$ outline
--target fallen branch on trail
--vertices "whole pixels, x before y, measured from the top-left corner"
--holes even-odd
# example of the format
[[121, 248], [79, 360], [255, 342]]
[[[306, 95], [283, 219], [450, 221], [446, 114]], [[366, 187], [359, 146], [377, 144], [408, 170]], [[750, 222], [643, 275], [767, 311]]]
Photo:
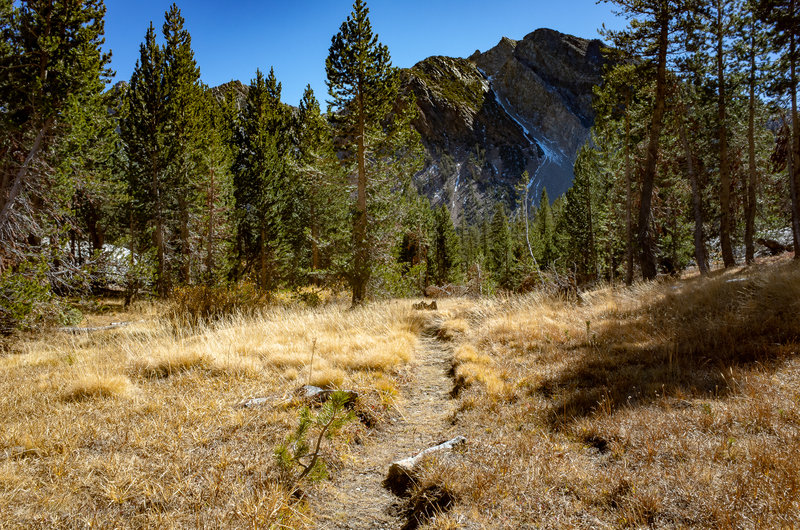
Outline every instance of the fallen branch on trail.
[[342, 393], [343, 404], [350, 409], [358, 399], [358, 392], [351, 390], [337, 390], [325, 389], [311, 385], [304, 385], [296, 390], [293, 397], [287, 399], [285, 395], [281, 398], [259, 397], [244, 400], [236, 405], [236, 407], [243, 408], [251, 408], [265, 405], [271, 402], [277, 402], [283, 404], [291, 403], [294, 399], [299, 399], [309, 404], [323, 404], [335, 393]]
[[66, 327], [58, 328], [58, 331], [69, 333], [74, 333], [74, 334], [86, 332], [86, 333], [93, 332], [116, 329], [118, 328], [127, 326], [133, 323], [132, 321], [126, 321], [124, 322], [114, 322], [109, 325], [104, 326], [92, 327]]
[[393, 492], [395, 495], [402, 496], [406, 494], [417, 478], [417, 472], [415, 468], [422, 459], [427, 456], [438, 452], [449, 451], [466, 443], [466, 438], [462, 436], [458, 436], [450, 440], [424, 450], [413, 457], [409, 457], [395, 462], [390, 465], [386, 478], [383, 482], [383, 486]]

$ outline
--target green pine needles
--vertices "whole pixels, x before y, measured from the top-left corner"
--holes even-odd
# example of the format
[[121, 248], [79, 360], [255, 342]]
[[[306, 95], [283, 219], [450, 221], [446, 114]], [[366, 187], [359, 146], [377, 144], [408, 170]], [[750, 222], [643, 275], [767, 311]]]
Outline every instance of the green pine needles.
[[330, 439], [346, 424], [355, 417], [353, 410], [347, 410], [347, 404], [353, 398], [346, 392], [338, 391], [332, 393], [318, 413], [314, 414], [309, 407], [304, 407], [301, 411], [297, 428], [293, 434], [289, 436], [285, 443], [276, 447], [275, 454], [279, 464], [288, 471], [299, 468], [299, 472], [292, 482], [296, 485], [305, 478], [322, 479], [327, 476], [327, 469], [324, 462], [321, 458], [323, 439]]

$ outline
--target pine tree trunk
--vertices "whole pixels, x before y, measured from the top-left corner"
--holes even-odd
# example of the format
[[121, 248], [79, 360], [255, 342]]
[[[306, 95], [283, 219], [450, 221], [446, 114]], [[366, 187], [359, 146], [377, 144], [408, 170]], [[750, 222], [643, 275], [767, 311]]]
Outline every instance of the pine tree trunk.
[[259, 286], [262, 292], [266, 292], [268, 288], [268, 260], [266, 242], [266, 236], [267, 238], [266, 229], [262, 224], [260, 232], [259, 255], [259, 261], [260, 265], [259, 270]]
[[755, 77], [756, 73], [755, 50], [755, 31], [751, 27], [750, 50], [749, 104], [748, 125], [748, 168], [747, 195], [745, 203], [745, 258], [746, 262], [749, 266], [754, 263], [754, 243], [757, 176], [755, 146]]
[[207, 208], [208, 220], [206, 240], [207, 249], [206, 262], [206, 281], [209, 286], [213, 283], [214, 272], [213, 253], [214, 225], [214, 205], [216, 201], [215, 176], [213, 168], [210, 172], [209, 192], [207, 198]]
[[589, 261], [592, 275], [594, 276], [596, 280], [599, 280], [599, 272], [597, 262], [595, 243], [594, 230], [591, 200], [591, 183], [587, 176], [587, 183], [586, 206], [588, 224], [589, 248]]
[[139, 284], [137, 274], [135, 270], [136, 260], [136, 248], [135, 244], [136, 240], [136, 235], [133, 211], [131, 209], [129, 216], [129, 232], [130, 236], [129, 269], [130, 275], [126, 284], [126, 288], [124, 306], [126, 308], [130, 306], [134, 299], [138, 290]]
[[35, 137], [33, 145], [21, 167], [17, 172], [8, 192], [4, 189], [0, 190], [0, 227], [2, 227], [8, 222], [13, 205], [23, 189], [25, 182], [27, 179], [30, 166], [39, 154], [42, 148], [45, 137], [50, 130], [54, 120], [51, 118], [46, 121]]
[[728, 133], [726, 119], [726, 98], [724, 64], [724, 46], [722, 0], [717, 0], [717, 29], [716, 58], [718, 90], [718, 106], [720, 165], [719, 171], [720, 175], [720, 187], [719, 196], [721, 213], [720, 218], [720, 242], [724, 266], [727, 268], [736, 265], [731, 242], [731, 217], [730, 198], [731, 192], [730, 171], [728, 155]]
[[165, 266], [165, 251], [164, 236], [163, 221], [159, 210], [156, 220], [156, 229], [154, 233], [155, 243], [157, 251], [157, 290], [160, 297], [167, 298], [168, 290]]
[[[312, 271], [315, 272], [319, 270], [320, 266], [320, 256], [318, 243], [319, 235], [319, 223], [316, 217], [316, 207], [315, 209], [316, 194], [312, 192], [311, 204], [310, 209], [311, 239]], [[320, 284], [319, 279], [316, 275], [312, 275], [312, 282], [315, 286]]]
[[166, 298], [169, 289], [166, 274], [165, 257], [164, 225], [162, 211], [161, 197], [158, 180], [158, 171], [154, 162], [152, 162], [151, 171], [152, 171], [151, 180], [152, 191], [155, 198], [155, 220], [156, 226], [153, 236], [157, 254], [157, 263], [156, 282], [158, 295], [163, 298]]
[[629, 286], [633, 284], [634, 268], [633, 234], [632, 211], [633, 194], [632, 175], [632, 167], [630, 153], [630, 120], [628, 112], [629, 98], [626, 103], [625, 122], [625, 168], [626, 190], [626, 262], [625, 283]]
[[97, 212], [93, 206], [89, 206], [89, 212], [86, 217], [86, 224], [92, 246], [92, 251], [94, 252], [101, 251], [104, 243], [104, 234], [100, 227], [98, 226], [99, 216]]
[[685, 119], [687, 118], [685, 108], [683, 108], [683, 115], [680, 120], [680, 137], [684, 149], [687, 162], [686, 168], [687, 176], [690, 182], [692, 195], [692, 207], [694, 222], [694, 239], [695, 259], [699, 268], [701, 275], [706, 275], [709, 271], [704, 239], [703, 228], [704, 221], [702, 209], [702, 197], [699, 183], [694, 165], [694, 159], [693, 154], [686, 129]]
[[360, 81], [359, 83], [357, 103], [358, 107], [357, 156], [357, 191], [356, 214], [354, 221], [354, 261], [352, 281], [352, 305], [359, 305], [364, 301], [366, 294], [366, 285], [369, 273], [367, 238], [366, 178], [365, 157], [365, 117], [364, 98]]
[[[792, 119], [792, 147], [789, 154], [790, 161], [789, 166], [789, 172], [792, 212], [792, 226], [793, 232], [794, 256], [796, 260], [800, 259], [800, 199], [797, 195], [800, 191], [800, 116], [798, 116], [797, 105], [796, 41], [794, 32], [790, 31], [790, 87]], [[794, 14], [796, 0], [790, 0], [790, 13]]]
[[638, 240], [641, 252], [640, 261], [643, 278], [648, 281], [656, 278], [656, 267], [653, 237], [651, 231], [651, 219], [652, 199], [655, 180], [661, 129], [665, 109], [667, 49], [669, 44], [669, 15], [666, 6], [662, 6], [658, 16], [660, 25], [658, 41], [658, 51], [655, 96], [655, 105], [652, 118], [642, 182], [641, 198], [638, 222]]
[[188, 203], [186, 197], [181, 193], [178, 198], [179, 206], [180, 228], [181, 250], [181, 280], [184, 285], [189, 285], [191, 277], [191, 255], [190, 240]]

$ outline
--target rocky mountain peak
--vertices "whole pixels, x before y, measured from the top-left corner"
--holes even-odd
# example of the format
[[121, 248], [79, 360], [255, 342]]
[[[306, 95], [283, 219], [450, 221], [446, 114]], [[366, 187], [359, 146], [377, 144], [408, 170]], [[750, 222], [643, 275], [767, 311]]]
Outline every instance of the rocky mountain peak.
[[238, 108], [242, 108], [249, 92], [249, 86], [244, 84], [239, 80], [231, 80], [231, 81], [212, 88], [211, 91], [215, 98], [219, 101], [224, 101], [229, 94], [236, 100]]
[[407, 72], [405, 85], [416, 97], [421, 114], [416, 124], [429, 154], [429, 163], [416, 177], [417, 185], [437, 203], [447, 203], [456, 218], [476, 219], [486, 214], [497, 200], [503, 201], [511, 208], [516, 206], [516, 189], [526, 169], [531, 177], [527, 183], [530, 201], [536, 202], [544, 186], [552, 198], [568, 190], [573, 177], [572, 169], [578, 149], [587, 140], [594, 117], [592, 106], [592, 87], [600, 83], [604, 61], [599, 40], [588, 40], [547, 29], [538, 29], [518, 41], [503, 37], [495, 47], [483, 53], [477, 51], [468, 59], [432, 57], [420, 62]]

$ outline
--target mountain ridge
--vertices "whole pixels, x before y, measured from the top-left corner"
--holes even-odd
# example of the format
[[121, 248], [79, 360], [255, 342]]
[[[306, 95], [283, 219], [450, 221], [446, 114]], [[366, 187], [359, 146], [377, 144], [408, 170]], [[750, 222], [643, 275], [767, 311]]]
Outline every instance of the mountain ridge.
[[[586, 39], [541, 27], [517, 41], [503, 36], [497, 45], [484, 52], [477, 50], [467, 58], [433, 55], [401, 71], [403, 92], [413, 94], [419, 111], [413, 125], [420, 134], [426, 153], [425, 165], [413, 178], [418, 189], [436, 205], [447, 204], [455, 222], [475, 222], [491, 214], [494, 204], [500, 200], [511, 210], [519, 205], [518, 190], [526, 170], [529, 174], [528, 197], [531, 204], [537, 204], [544, 187], [552, 199], [564, 193], [571, 185], [576, 153], [589, 137], [589, 130], [594, 121], [592, 88], [601, 82], [604, 59], [601, 52], [602, 42], [597, 39]], [[219, 99], [232, 90], [240, 101], [246, 97], [248, 86], [235, 80], [211, 89]]]
[[[541, 27], [517, 41], [504, 36], [496, 46], [484, 52], [477, 51], [466, 59], [435, 56], [423, 60], [404, 72], [404, 87], [414, 93], [421, 114], [414, 124], [420, 133], [428, 155], [425, 167], [414, 177], [418, 187], [437, 204], [448, 204], [455, 219], [465, 218], [470, 221], [486, 216], [495, 202], [502, 201], [511, 209], [518, 204], [517, 190], [524, 171], [528, 171], [530, 178], [527, 184], [531, 203], [537, 202], [544, 186], [553, 198], [565, 192], [571, 184], [576, 153], [589, 137], [589, 130], [594, 121], [592, 106], [592, 88], [601, 82], [604, 59], [601, 52], [603, 42], [573, 36]], [[458, 85], [465, 87], [481, 87], [481, 97], [470, 100], [454, 98]]]

